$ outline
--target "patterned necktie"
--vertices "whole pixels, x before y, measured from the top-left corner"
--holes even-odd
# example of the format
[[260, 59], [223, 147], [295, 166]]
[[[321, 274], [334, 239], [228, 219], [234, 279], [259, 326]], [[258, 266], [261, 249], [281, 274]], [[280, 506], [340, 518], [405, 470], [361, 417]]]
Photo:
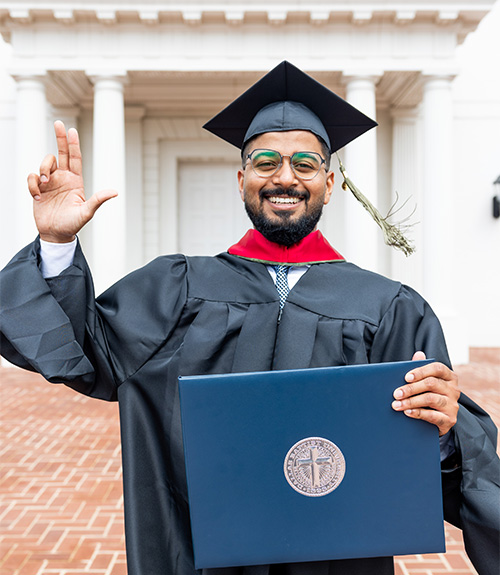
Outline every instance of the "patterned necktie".
[[289, 266], [281, 265], [273, 266], [276, 272], [276, 288], [278, 292], [279, 296], [279, 300], [280, 310], [278, 320], [280, 320], [282, 312], [284, 306], [289, 293], [289, 287], [287, 277], [289, 270]]

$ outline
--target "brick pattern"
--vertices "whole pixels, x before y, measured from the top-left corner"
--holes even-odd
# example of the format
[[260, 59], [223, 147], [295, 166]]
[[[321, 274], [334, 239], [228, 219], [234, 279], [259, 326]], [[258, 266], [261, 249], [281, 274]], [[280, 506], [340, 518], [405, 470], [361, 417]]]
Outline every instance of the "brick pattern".
[[95, 573], [110, 575], [126, 575], [124, 543], [119, 428], [117, 405], [86, 398], [63, 386], [47, 384], [40, 376], [15, 369], [2, 369], [0, 402], [2, 474], [0, 484], [0, 572], [4, 575], [34, 575]]
[[470, 348], [470, 363], [488, 363], [496, 365], [500, 365], [500, 348]]
[[[5, 575], [82, 575], [91, 573], [105, 575], [126, 575], [126, 563], [124, 547], [123, 517], [118, 410], [116, 404], [86, 398], [61, 385], [49, 385], [38, 375], [11, 368], [0, 368], [0, 425], [1, 439], [0, 456], [2, 473], [0, 481], [0, 574]], [[397, 575], [435, 575], [442, 573], [472, 575], [476, 573], [465, 553], [460, 530], [446, 525], [447, 554], [397, 557], [395, 562]], [[462, 389], [491, 413], [496, 422], [500, 424], [500, 362], [458, 366]]]

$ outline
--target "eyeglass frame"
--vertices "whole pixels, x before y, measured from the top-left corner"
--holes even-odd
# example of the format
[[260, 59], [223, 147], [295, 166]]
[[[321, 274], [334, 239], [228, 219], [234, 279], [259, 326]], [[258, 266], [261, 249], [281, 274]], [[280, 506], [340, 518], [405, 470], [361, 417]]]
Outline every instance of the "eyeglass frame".
[[[282, 155], [279, 151], [267, 148], [256, 148], [244, 157], [245, 163], [245, 168], [247, 160], [249, 160], [253, 171], [257, 177], [266, 178], [274, 176], [283, 166], [283, 159], [288, 157], [290, 161], [290, 168], [295, 176], [300, 179], [306, 181], [311, 181], [319, 174], [323, 165], [325, 165], [325, 172], [326, 170], [326, 160], [318, 152], [310, 151], [298, 151], [291, 155]], [[274, 171], [267, 175], [260, 175], [254, 168], [252, 160], [252, 155], [258, 151], [268, 151], [276, 153], [280, 156], [280, 162]], [[317, 172], [311, 177], [303, 177], [296, 172], [293, 166], [292, 158], [298, 154], [313, 154], [319, 156], [321, 162]]]

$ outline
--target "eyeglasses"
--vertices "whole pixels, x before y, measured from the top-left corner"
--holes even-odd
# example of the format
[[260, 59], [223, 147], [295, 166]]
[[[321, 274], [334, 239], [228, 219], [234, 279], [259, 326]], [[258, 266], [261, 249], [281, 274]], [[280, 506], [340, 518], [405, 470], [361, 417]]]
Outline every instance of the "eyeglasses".
[[290, 156], [283, 156], [278, 151], [267, 149], [255, 149], [245, 157], [250, 161], [253, 171], [257, 176], [267, 178], [273, 176], [281, 167], [283, 163], [283, 158], [289, 157], [291, 169], [297, 177], [303, 180], [311, 180], [318, 174], [325, 161], [319, 153], [306, 151], [297, 152]]

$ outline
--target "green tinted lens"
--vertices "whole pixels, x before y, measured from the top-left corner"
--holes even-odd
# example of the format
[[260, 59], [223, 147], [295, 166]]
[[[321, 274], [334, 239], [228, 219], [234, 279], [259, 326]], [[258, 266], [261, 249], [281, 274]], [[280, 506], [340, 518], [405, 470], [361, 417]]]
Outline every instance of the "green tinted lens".
[[321, 157], [313, 152], [298, 152], [293, 155], [291, 159], [292, 165], [294, 170], [299, 176], [310, 177], [317, 174], [321, 166]]
[[276, 171], [279, 166], [281, 162], [281, 157], [279, 153], [271, 150], [256, 150], [251, 157], [252, 166], [255, 171], [260, 174], [271, 174]]

